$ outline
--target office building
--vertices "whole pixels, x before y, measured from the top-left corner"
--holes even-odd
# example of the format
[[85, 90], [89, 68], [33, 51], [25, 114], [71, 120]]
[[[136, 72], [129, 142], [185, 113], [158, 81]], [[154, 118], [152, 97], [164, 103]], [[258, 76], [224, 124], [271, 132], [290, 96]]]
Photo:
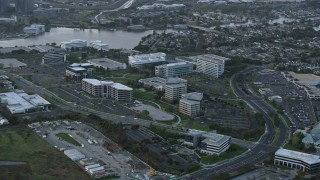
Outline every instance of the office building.
[[42, 60], [42, 64], [57, 64], [66, 62], [66, 55], [67, 57], [66, 51], [65, 51], [61, 49], [55, 49], [51, 50], [43, 56]]
[[122, 70], [127, 68], [127, 65], [125, 63], [121, 63], [107, 58], [99, 58], [97, 59], [91, 59], [87, 61], [89, 63], [93, 65], [94, 67], [98, 68], [102, 68], [106, 70]]
[[17, 13], [24, 14], [32, 14], [34, 9], [34, 0], [15, 0], [15, 8]]
[[68, 51], [77, 51], [85, 49], [87, 46], [87, 41], [85, 40], [78, 39], [74, 39], [66, 42], [61, 42], [61, 48]]
[[79, 63], [74, 63], [66, 67], [66, 77], [67, 77], [78, 82], [85, 78], [92, 76], [93, 66], [93, 65], [89, 63], [85, 63], [77, 64]]
[[182, 81], [180, 79], [174, 78], [169, 78], [166, 80], [165, 91], [165, 99], [168, 101], [173, 102], [177, 101], [181, 98], [182, 94], [188, 93], [187, 92], [187, 85], [186, 80]]
[[220, 77], [224, 72], [225, 61], [229, 60], [229, 58], [227, 58], [211, 54], [206, 54], [204, 55], [195, 56], [189, 57], [189, 58], [193, 59], [196, 63], [196, 71], [216, 78]]
[[200, 131], [200, 130], [189, 129], [187, 133], [184, 136], [184, 140], [183, 144], [197, 148], [200, 148], [200, 153], [211, 154], [209, 155], [215, 154], [219, 155], [224, 152], [230, 147], [231, 143], [231, 137], [211, 132]]
[[9, 0], [0, 0], [0, 13], [4, 13], [8, 12], [10, 5]]
[[30, 95], [27, 94], [23, 91], [18, 91], [14, 92], [0, 93], [0, 98], [1, 104], [6, 104], [7, 109], [9, 110], [11, 114], [15, 114], [33, 112], [35, 111], [48, 110], [50, 103], [40, 96], [36, 94]]
[[29, 35], [37, 35], [45, 32], [45, 25], [35, 24], [30, 25], [32, 26], [27, 27], [26, 26], [23, 30], [23, 32]]
[[164, 77], [162, 78], [173, 77], [180, 77], [186, 75], [187, 75], [193, 72], [193, 65], [189, 63], [184, 62], [181, 62], [177, 63], [173, 63], [162, 65], [156, 66], [155, 69], [155, 76]]
[[144, 54], [129, 56], [128, 59], [129, 65], [135, 67], [140, 67], [144, 65], [157, 64], [166, 62], [166, 55], [167, 54], [159, 52], [161, 53]]
[[132, 88], [126, 86], [119, 83], [115, 83], [111, 81], [101, 81], [94, 79], [83, 79], [82, 82], [82, 90], [94, 96], [99, 97], [106, 97], [106, 98], [110, 97], [115, 99], [116, 100], [124, 100], [131, 101], [132, 99]]
[[318, 173], [320, 170], [320, 156], [309, 154], [291, 150], [284, 149], [280, 149], [275, 152], [274, 164], [276, 165], [283, 166], [290, 168], [298, 169], [304, 171], [302, 172], [314, 173]]
[[94, 40], [96, 41], [93, 41], [89, 43], [89, 47], [90, 47], [96, 50], [101, 51], [108, 51], [109, 49], [109, 45], [105, 43], [103, 43], [103, 42], [99, 40]]
[[182, 96], [179, 102], [179, 112], [187, 115], [191, 117], [195, 117], [200, 115], [201, 114], [202, 106], [203, 93], [193, 92], [192, 93], [182, 94]]

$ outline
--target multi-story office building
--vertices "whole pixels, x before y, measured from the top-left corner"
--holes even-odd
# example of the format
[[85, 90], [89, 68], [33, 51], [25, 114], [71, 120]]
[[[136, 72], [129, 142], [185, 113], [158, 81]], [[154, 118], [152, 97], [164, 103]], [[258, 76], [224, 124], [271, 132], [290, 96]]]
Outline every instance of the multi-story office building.
[[51, 50], [43, 56], [42, 60], [42, 64], [57, 64], [62, 63], [66, 61], [66, 57], [67, 55], [65, 51], [61, 49], [55, 49]]
[[169, 78], [166, 80], [165, 91], [165, 99], [168, 101], [173, 102], [177, 101], [181, 98], [182, 94], [188, 93], [187, 92], [187, 85], [186, 80], [183, 81], [182, 82], [180, 78]]
[[166, 55], [167, 54], [159, 52], [161, 53], [144, 54], [129, 56], [128, 57], [128, 61], [130, 66], [136, 67], [140, 67], [144, 65], [157, 64], [161, 63], [166, 62]]
[[75, 63], [68, 66], [66, 68], [66, 76], [78, 82], [85, 78], [90, 77], [92, 74], [93, 69], [93, 65], [89, 63], [85, 63], [79, 64]]
[[203, 93], [193, 92], [192, 93], [182, 94], [182, 96], [179, 102], [179, 112], [187, 115], [193, 117], [195, 117], [201, 114], [202, 105]]
[[34, 9], [34, 0], [15, 0], [15, 8], [17, 13], [26, 14], [32, 14]]
[[115, 83], [111, 81], [101, 81], [94, 79], [83, 79], [82, 82], [82, 90], [94, 96], [99, 97], [110, 97], [115, 99], [116, 100], [126, 100], [131, 101], [132, 99], [132, 88], [126, 86], [119, 83]]
[[274, 164], [277, 165], [284, 166], [301, 170], [304, 172], [312, 173], [316, 173], [320, 171], [320, 156], [305, 153], [284, 149], [279, 149], [279, 150], [275, 152]]
[[211, 54], [204, 54], [206, 55], [202, 55], [190, 57], [192, 59], [196, 62], [196, 71], [200, 73], [203, 73], [216, 78], [220, 77], [224, 72], [225, 61], [229, 60], [229, 58], [227, 58]]
[[184, 136], [184, 140], [183, 144], [197, 148], [200, 148], [200, 152], [202, 153], [211, 154], [217, 154], [219, 155], [230, 147], [231, 141], [231, 137], [211, 132], [200, 131], [200, 130], [189, 129], [189, 130]]
[[32, 24], [31, 26], [27, 27], [26, 26], [23, 30], [23, 32], [29, 35], [37, 35], [45, 32], [45, 25], [37, 24]]
[[10, 4], [9, 5], [9, 0], [0, 0], [0, 13], [3, 13], [8, 12]]
[[178, 77], [182, 76], [187, 75], [193, 72], [193, 65], [189, 63], [184, 62], [181, 62], [177, 63], [173, 63], [162, 65], [156, 66], [155, 69], [155, 75], [161, 77], [165, 78], [170, 77]]

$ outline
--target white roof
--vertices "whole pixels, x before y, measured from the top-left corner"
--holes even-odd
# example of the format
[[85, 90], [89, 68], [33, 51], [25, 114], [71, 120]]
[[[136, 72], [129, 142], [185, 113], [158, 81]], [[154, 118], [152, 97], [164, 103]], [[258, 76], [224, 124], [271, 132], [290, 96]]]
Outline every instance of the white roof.
[[78, 160], [86, 158], [84, 157], [86, 156], [77, 150], [75, 149], [68, 149], [70, 150], [66, 150], [65, 149], [64, 154], [70, 158], [71, 159], [75, 161]]
[[87, 70], [85, 68], [81, 67], [70, 67], [72, 70], [77, 71], [82, 71]]
[[24, 67], [28, 66], [26, 64], [21, 62], [16, 59], [12, 58], [7, 58], [9, 59], [0, 59], [0, 64], [3, 64], [3, 68], [7, 68], [12, 67], [16, 68], [17, 67]]
[[93, 85], [96, 86], [109, 84], [113, 84], [113, 81], [102, 81], [95, 79], [90, 79], [86, 78], [81, 80], [84, 81]]
[[320, 163], [320, 156], [304, 153], [296, 151], [285, 149], [280, 149], [275, 152], [276, 157], [277, 156], [280, 156], [294, 159], [302, 161], [307, 163], [310, 164]]
[[146, 64], [151, 63], [162, 62], [166, 61], [166, 54], [164, 53], [158, 52], [160, 53], [144, 54], [143, 54], [131, 56], [127, 57], [129, 58], [129, 64], [137, 65], [138, 64]]
[[133, 89], [129, 87], [119, 83], [115, 83], [111, 85], [113, 86], [111, 87], [113, 87], [118, 90], [126, 90], [130, 91], [133, 90]]
[[173, 63], [167, 64], [165, 65], [169, 67], [172, 66], [185, 65], [189, 63], [183, 62], [177, 62], [179, 63]]

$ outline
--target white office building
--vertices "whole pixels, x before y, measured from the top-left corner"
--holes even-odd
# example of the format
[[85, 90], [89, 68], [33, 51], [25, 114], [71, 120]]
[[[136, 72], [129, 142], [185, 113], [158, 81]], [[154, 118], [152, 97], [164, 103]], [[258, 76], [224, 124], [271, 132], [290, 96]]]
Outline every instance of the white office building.
[[183, 94], [187, 93], [187, 82], [186, 80], [182, 81], [181, 80], [180, 78], [169, 78], [166, 80], [165, 91], [165, 99], [168, 101], [172, 102], [177, 101], [181, 99], [182, 95]]
[[29, 35], [37, 35], [45, 32], [45, 25], [35, 24], [33, 24], [29, 27], [25, 27], [23, 30], [23, 32]]
[[92, 76], [93, 68], [94, 66], [92, 64], [88, 63], [74, 63], [66, 67], [66, 77], [67, 77], [78, 82], [85, 78]]
[[91, 59], [87, 61], [89, 63], [93, 65], [93, 66], [98, 68], [102, 68], [106, 70], [112, 70], [110, 71], [117, 70], [122, 70], [127, 69], [127, 65], [125, 63], [121, 63], [107, 58], [100, 58], [96, 59]]
[[155, 76], [166, 78], [169, 77], [178, 77], [182, 76], [187, 75], [193, 72], [193, 65], [189, 63], [184, 62], [180, 62], [178, 63], [173, 63], [162, 65], [156, 66], [155, 69]]
[[195, 61], [196, 61], [196, 71], [200, 73], [203, 73], [216, 78], [220, 77], [224, 73], [225, 61], [229, 60], [229, 58], [227, 58], [211, 54], [204, 54], [206, 55], [202, 55], [190, 57], [192, 59]]
[[87, 41], [85, 40], [77, 39], [73, 39], [73, 40], [65, 42], [61, 42], [61, 48], [68, 51], [73, 50], [81, 50], [86, 48], [87, 46]]
[[166, 54], [164, 53], [159, 52], [159, 53], [146, 54], [142, 54], [138, 55], [128, 56], [128, 61], [130, 66], [137, 67], [139, 67], [145, 65], [160, 63], [166, 62]]
[[193, 92], [192, 93], [182, 94], [182, 96], [179, 102], [179, 112], [187, 115], [193, 117], [195, 117], [201, 114], [202, 105], [203, 93]]
[[94, 40], [96, 41], [93, 41], [89, 43], [89, 47], [90, 47], [99, 51], [108, 51], [109, 49], [109, 45], [107, 43], [103, 43], [103, 42], [99, 40]]
[[230, 147], [231, 143], [231, 137], [211, 132], [200, 131], [200, 130], [189, 129], [187, 133], [184, 136], [184, 140], [183, 144], [197, 148], [200, 148], [200, 152], [202, 153], [209, 154], [215, 154], [219, 155], [224, 152]]
[[23, 91], [16, 91], [18, 92], [14, 92], [0, 93], [0, 98], [1, 104], [6, 104], [7, 109], [9, 110], [11, 114], [15, 114], [32, 112], [36, 111], [47, 110], [51, 104], [43, 98], [40, 96], [36, 94], [30, 95], [27, 94]]
[[274, 164], [276, 165], [283, 166], [290, 168], [298, 169], [303, 171], [304, 172], [312, 173], [316, 173], [320, 171], [320, 156], [290, 150], [284, 149], [279, 149], [279, 150], [275, 152]]
[[115, 99], [116, 100], [122, 100], [131, 101], [132, 99], [132, 93], [133, 89], [119, 83], [115, 83], [111, 81], [100, 81], [96, 79], [83, 79], [82, 82], [82, 90], [94, 96], [99, 97], [110, 97]]

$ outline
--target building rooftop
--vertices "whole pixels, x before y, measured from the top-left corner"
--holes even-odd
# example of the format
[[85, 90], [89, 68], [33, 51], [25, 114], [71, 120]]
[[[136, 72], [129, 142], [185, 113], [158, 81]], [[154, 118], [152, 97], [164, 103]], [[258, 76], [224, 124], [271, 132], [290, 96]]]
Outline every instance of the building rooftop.
[[9, 68], [13, 67], [14, 68], [20, 67], [24, 67], [28, 66], [26, 64], [21, 62], [16, 59], [12, 58], [7, 58], [9, 59], [0, 59], [0, 64], [4, 65], [3, 66], [3, 68]]
[[289, 150], [287, 149], [283, 149], [281, 148], [275, 152], [275, 155], [290, 158], [297, 159], [307, 163], [310, 164], [320, 163], [320, 156], [304, 153], [296, 151]]
[[162, 62], [166, 61], [166, 54], [164, 53], [158, 52], [160, 53], [145, 54], [135, 55], [127, 57], [129, 58], [129, 64], [137, 65], [142, 64], [147, 64], [151, 63]]
[[167, 85], [170, 84], [170, 85], [173, 84], [186, 84], [187, 82], [187, 80], [180, 78], [179, 78], [170, 77], [166, 79], [166, 83]]
[[190, 93], [182, 94], [182, 98], [185, 99], [193, 101], [198, 101], [198, 102], [202, 100], [203, 98], [203, 93], [195, 92]]
[[68, 149], [70, 150], [66, 150], [65, 149], [64, 154], [70, 158], [71, 159], [75, 161], [76, 160], [84, 159], [85, 157], [86, 156], [77, 150], [75, 149]]
[[75, 71], [86, 71], [86, 69], [82, 67], [71, 67], [69, 68]]
[[219, 56], [212, 54], [203, 54], [205, 55], [201, 55], [189, 57], [195, 60], [200, 60], [212, 62], [223, 61], [231, 60], [230, 59], [225, 57]]
[[124, 64], [125, 63], [121, 63], [107, 58], [100, 58], [96, 59], [91, 59], [87, 61], [90, 63], [91, 63], [99, 65], [103, 67], [107, 67], [111, 69], [116, 68], [120, 66], [123, 66]]
[[208, 144], [212, 144], [218, 146], [222, 145], [224, 143], [229, 139], [230, 139], [230, 136], [220, 135], [222, 134], [210, 133], [205, 133], [207, 134], [203, 134], [203, 138], [204, 137], [206, 138], [201, 142]]
[[111, 85], [113, 86], [111, 87], [113, 87], [119, 90], [126, 90], [130, 91], [133, 90], [133, 89], [129, 87], [119, 83], [115, 83]]
[[174, 66], [185, 65], [189, 63], [183, 62], [178, 62], [176, 63], [172, 63], [164, 65], [165, 66], [171, 67]]
[[109, 84], [113, 84], [113, 81], [102, 81], [95, 79], [90, 79], [86, 78], [81, 80], [84, 81], [93, 85], [96, 86]]

